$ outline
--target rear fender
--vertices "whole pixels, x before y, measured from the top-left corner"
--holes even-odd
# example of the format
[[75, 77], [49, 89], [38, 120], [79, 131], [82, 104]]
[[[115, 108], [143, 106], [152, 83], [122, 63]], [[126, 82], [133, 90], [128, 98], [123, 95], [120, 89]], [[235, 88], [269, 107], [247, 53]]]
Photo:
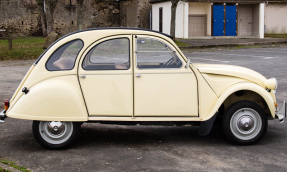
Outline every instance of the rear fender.
[[67, 75], [65, 76], [55, 77], [38, 83], [30, 88], [28, 88], [29, 92], [27, 94], [23, 93], [17, 93], [22, 95], [13, 106], [9, 108], [6, 115], [9, 117], [15, 118], [32, 120], [49, 121], [88, 121], [88, 116], [86, 108], [80, 88], [77, 77], [76, 75]]

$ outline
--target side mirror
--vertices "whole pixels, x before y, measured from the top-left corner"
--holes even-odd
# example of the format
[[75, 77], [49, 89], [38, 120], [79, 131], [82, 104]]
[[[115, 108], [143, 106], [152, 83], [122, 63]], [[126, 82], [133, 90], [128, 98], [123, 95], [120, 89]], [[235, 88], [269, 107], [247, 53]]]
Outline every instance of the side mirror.
[[186, 68], [188, 68], [191, 63], [190, 58], [189, 60], [188, 58], [187, 63], [185, 67]]

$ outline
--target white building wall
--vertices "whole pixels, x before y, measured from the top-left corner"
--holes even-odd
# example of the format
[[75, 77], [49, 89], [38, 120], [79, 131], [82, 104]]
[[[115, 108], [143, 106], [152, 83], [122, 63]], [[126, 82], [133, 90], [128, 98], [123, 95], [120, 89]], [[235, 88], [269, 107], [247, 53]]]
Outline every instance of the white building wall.
[[[264, 3], [259, 3], [261, 4], [256, 4], [250, 5], [250, 10], [252, 5], [252, 10], [253, 11], [249, 11], [247, 16], [239, 14], [239, 21], [238, 36], [250, 36], [250, 35], [262, 38], [264, 38], [264, 14], [265, 12], [266, 30], [268, 32], [271, 25], [277, 25], [281, 24], [281, 31], [285, 31], [287, 34], [287, 22], [285, 22], [284, 17], [287, 16], [287, 8], [280, 9], [280, 14], [277, 8], [277, 14], [269, 15], [276, 9], [270, 6], [271, 12], [270, 12], [269, 8], [266, 10], [264, 10]], [[188, 15], [207, 15], [207, 37], [212, 35], [211, 30], [212, 32], [211, 23], [211, 3], [195, 3], [191, 2], [191, 3], [180, 1], [177, 7], [176, 16], [176, 32], [175, 34], [176, 38], [184, 38], [188, 39]], [[152, 30], [159, 31], [159, 8], [162, 7], [163, 13], [163, 33], [170, 34], [171, 10], [171, 2], [169, 1], [164, 2], [152, 4]], [[240, 24], [242, 16], [247, 23], [251, 27], [245, 28], [247, 26]], [[240, 7], [239, 7], [239, 13], [241, 12], [246, 13], [244, 11], [240, 11]], [[252, 22], [248, 21], [246, 17], [248, 17]], [[279, 20], [281, 22], [275, 22]], [[277, 29], [280, 26], [276, 26]], [[275, 30], [273, 26], [273, 31]]]
[[259, 12], [259, 36], [260, 38], [264, 38], [264, 17], [265, 11], [264, 13], [265, 9], [264, 3], [260, 3]]
[[282, 34], [287, 33], [287, 22], [286, 18], [287, 14], [287, 4], [272, 4], [270, 3], [265, 5], [265, 33], [272, 34]]
[[[159, 30], [159, 8], [162, 7], [163, 15], [163, 27], [162, 29], [163, 33], [170, 34], [171, 14], [171, 2], [169, 1], [165, 2], [152, 4], [152, 30], [160, 31]], [[175, 37], [180, 38], [188, 38], [188, 3], [180, 2], [179, 2], [177, 7], [176, 14], [176, 20]]]
[[260, 27], [260, 4], [254, 4], [252, 10], [252, 36], [259, 37]]
[[207, 36], [211, 36], [211, 15], [212, 17], [211, 12], [211, 3], [200, 3], [192, 2], [190, 3], [189, 4], [189, 15], [207, 15]]

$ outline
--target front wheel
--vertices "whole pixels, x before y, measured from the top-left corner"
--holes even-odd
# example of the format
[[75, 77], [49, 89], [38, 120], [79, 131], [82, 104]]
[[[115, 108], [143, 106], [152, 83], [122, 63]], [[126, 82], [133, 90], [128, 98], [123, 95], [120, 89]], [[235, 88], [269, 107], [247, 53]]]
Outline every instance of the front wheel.
[[33, 121], [32, 130], [33, 130], [33, 134], [38, 143], [44, 147], [48, 149], [62, 149], [67, 147], [75, 141], [79, 136], [80, 135], [81, 123], [75, 122], [70, 122], [50, 121]]
[[223, 131], [228, 140], [236, 144], [246, 145], [253, 144], [257, 142], [263, 137], [266, 132], [268, 124], [266, 115], [264, 111], [260, 106], [255, 103], [248, 101], [241, 101], [233, 104], [226, 110], [226, 112], [223, 117], [222, 125]]

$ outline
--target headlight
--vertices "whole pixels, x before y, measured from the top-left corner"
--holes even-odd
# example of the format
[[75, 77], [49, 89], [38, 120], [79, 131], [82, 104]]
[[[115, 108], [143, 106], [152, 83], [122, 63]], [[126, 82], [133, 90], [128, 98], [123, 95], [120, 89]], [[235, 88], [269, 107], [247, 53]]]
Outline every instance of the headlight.
[[278, 84], [276, 78], [271, 78], [267, 80], [266, 80], [264, 84], [267, 89], [274, 90], [276, 91]]

